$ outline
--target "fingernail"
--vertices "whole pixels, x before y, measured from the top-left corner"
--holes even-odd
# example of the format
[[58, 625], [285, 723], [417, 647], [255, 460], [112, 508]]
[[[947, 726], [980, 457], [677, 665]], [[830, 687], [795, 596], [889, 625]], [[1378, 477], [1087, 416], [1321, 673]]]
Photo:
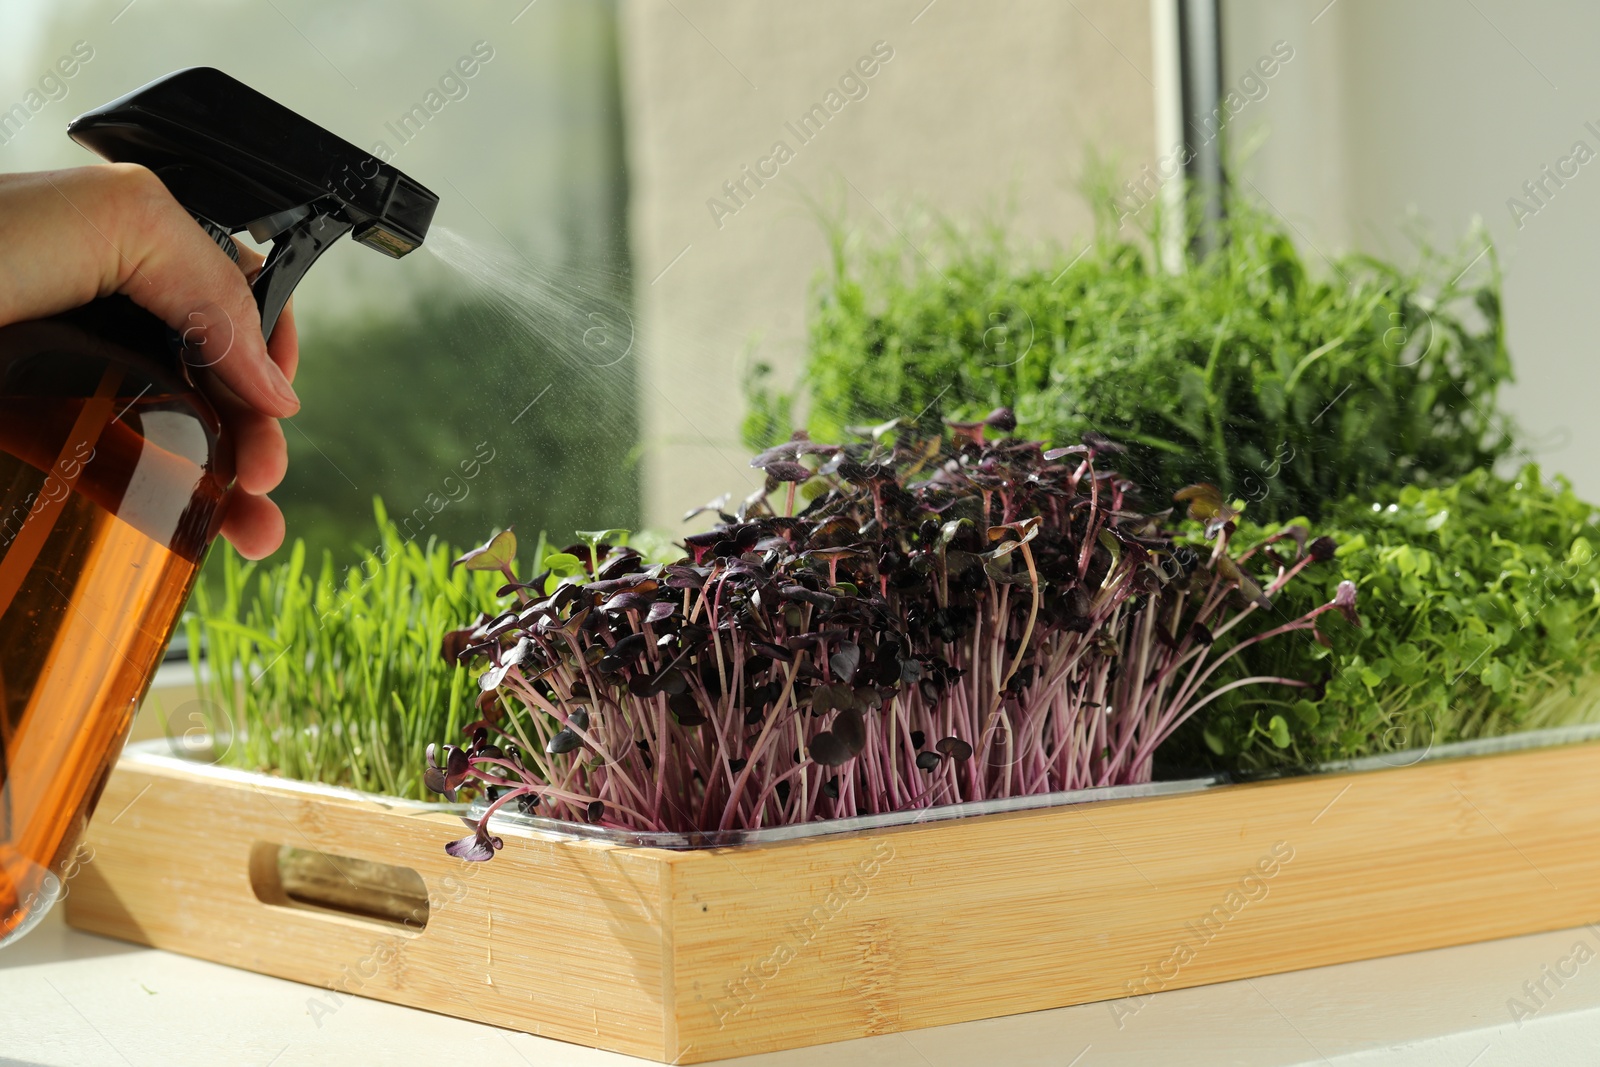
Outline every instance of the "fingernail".
[[288, 405], [296, 412], [300, 407], [300, 401], [291, 384], [281, 370], [276, 365], [272, 365], [272, 382], [274, 391], [278, 398]]

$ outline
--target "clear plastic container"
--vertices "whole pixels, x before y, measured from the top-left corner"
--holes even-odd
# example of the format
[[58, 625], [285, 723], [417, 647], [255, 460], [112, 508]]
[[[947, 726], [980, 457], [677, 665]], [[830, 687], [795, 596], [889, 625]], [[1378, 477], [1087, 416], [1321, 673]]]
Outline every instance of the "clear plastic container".
[[[501, 810], [491, 817], [491, 826], [502, 825], [613, 844], [678, 850], [734, 847], [796, 841], [831, 835], [907, 826], [957, 818], [1036, 810], [1098, 801], [1185, 794], [1201, 791], [1227, 782], [1223, 775], [1209, 777], [1003, 798], [749, 830], [707, 831], [687, 833], [640, 831], [607, 828]], [[468, 817], [480, 819], [488, 804], [481, 799], [472, 804]]]
[[[624, 830], [600, 827], [500, 810], [491, 819], [491, 828], [508, 828], [624, 846], [680, 850], [726, 848], [800, 841], [832, 835], [866, 832], [976, 816], [1042, 810], [1100, 801], [1195, 794], [1241, 781], [1222, 774], [1212, 776], [999, 799], [761, 829], [686, 834]], [[1327, 764], [1302, 774], [1366, 773], [1407, 767], [1425, 762], [1491, 756], [1519, 751], [1600, 741], [1600, 724], [1584, 724], [1402, 751], [1362, 759]], [[278, 787], [308, 794], [374, 800], [408, 812], [434, 811], [458, 814], [475, 822], [488, 807], [482, 799], [469, 803], [426, 802], [362, 793], [350, 789], [291, 780], [227, 767], [205, 766], [206, 775], [251, 786], [269, 782]], [[203, 737], [148, 740], [128, 746], [124, 758], [141, 762], [192, 767], [210, 762], [216, 749]], [[1300, 774], [1279, 774], [1249, 779], [1255, 781]]]
[[[1007, 798], [751, 830], [680, 833], [634, 831], [600, 827], [500, 810], [491, 818], [490, 827], [509, 827], [613, 844], [678, 850], [733, 847], [796, 841], [836, 834], [878, 830], [957, 818], [1046, 809], [1099, 801], [1191, 794], [1246, 780], [1219, 773], [1213, 776]], [[1300, 772], [1279, 773], [1248, 778], [1253, 781], [1313, 774], [1328, 774], [1390, 770], [1432, 761], [1487, 756], [1530, 749], [1554, 747], [1600, 740], [1600, 724], [1585, 724], [1440, 745], [1327, 764]], [[480, 819], [488, 803], [478, 799], [468, 809], [468, 818]]]

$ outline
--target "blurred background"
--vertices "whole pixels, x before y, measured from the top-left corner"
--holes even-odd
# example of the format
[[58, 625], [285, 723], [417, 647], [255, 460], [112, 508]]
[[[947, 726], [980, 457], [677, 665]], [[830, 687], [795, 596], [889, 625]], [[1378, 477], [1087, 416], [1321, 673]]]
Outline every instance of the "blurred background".
[[[1458, 256], [1466, 271], [1504, 270], [1504, 310], [1517, 379], [1505, 403], [1527, 430], [1523, 447], [1592, 498], [1600, 496], [1600, 429], [1588, 415], [1590, 289], [1599, 274], [1600, 177], [1585, 173], [1600, 139], [1600, 74], [1583, 52], [1600, 30], [1600, 9], [1570, 0], [1527, 9], [1505, 0], [1181, 0], [831, 0], [760, 6], [723, 0], [124, 0], [4, 0], [0, 23], [0, 166], [16, 171], [88, 162], [61, 131], [71, 117], [177, 67], [217, 65], [407, 172], [442, 197], [429, 247], [396, 267], [347, 242], [322, 261], [295, 299], [303, 350], [290, 475], [279, 495], [294, 534], [339, 553], [372, 539], [374, 495], [417, 533], [472, 543], [507, 523], [526, 531], [647, 525], [677, 534], [685, 508], [754, 486], [741, 433], [751, 383], [789, 389], [806, 354], [818, 280], [849, 242], [896, 245], [918, 258], [941, 223], [1000, 224], [1020, 244], [1071, 250], [1090, 239], [1095, 213], [1081, 190], [1092, 171], [1131, 198], [1177, 205], [1163, 162], [1183, 142], [1195, 148], [1185, 174], [1201, 193], [1226, 170], [1233, 191], [1283, 219], [1314, 273], [1350, 251], [1414, 262], [1423, 240]], [[460, 464], [489, 455], [463, 493]]]
[[[176, 68], [215, 65], [407, 172], [442, 197], [428, 248], [396, 264], [352, 245], [324, 257], [294, 299], [302, 340], [301, 413], [288, 430], [291, 472], [278, 495], [293, 535], [349, 559], [355, 545], [373, 546], [375, 494], [412, 533], [474, 543], [511, 522], [528, 529], [634, 525], [638, 520], [636, 362], [612, 357], [628, 348], [630, 281], [616, 11], [612, 4], [546, 0], [527, 7], [475, 0], [447, 5], [419, 2], [318, 3], [305, 0], [161, 0], [0, 4], [5, 105], [20, 101], [77, 48], [78, 72], [20, 129], [0, 126], [0, 165], [15, 171], [92, 162], [62, 131], [69, 118]], [[575, 302], [557, 316], [507, 293], [542, 278]], [[487, 263], [502, 281], [498, 287], [480, 284]]]

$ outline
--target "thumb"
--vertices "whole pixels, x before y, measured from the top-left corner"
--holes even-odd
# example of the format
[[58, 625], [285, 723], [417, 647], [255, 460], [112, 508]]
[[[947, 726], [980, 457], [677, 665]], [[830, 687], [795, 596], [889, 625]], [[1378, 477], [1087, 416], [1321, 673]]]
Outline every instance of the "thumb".
[[234, 262], [149, 171], [136, 167], [134, 176], [123, 196], [132, 210], [122, 213], [118, 251], [124, 266], [117, 289], [164, 321], [184, 338], [191, 365], [207, 367], [252, 407], [265, 414], [281, 418], [296, 413], [300, 404], [286, 377], [268, 355], [257, 306], [241, 267]]

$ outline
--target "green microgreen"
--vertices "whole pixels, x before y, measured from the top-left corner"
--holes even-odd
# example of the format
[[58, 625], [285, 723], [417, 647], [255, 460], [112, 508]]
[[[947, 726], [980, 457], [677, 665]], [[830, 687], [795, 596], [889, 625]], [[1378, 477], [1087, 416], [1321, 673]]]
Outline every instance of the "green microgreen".
[[[1281, 672], [1318, 681], [1315, 690], [1283, 697], [1241, 692], [1221, 699], [1175, 741], [1172, 757], [1181, 763], [1210, 755], [1221, 766], [1247, 770], [1300, 766], [1600, 719], [1600, 531], [1596, 509], [1576, 496], [1564, 479], [1546, 483], [1537, 467], [1528, 466], [1510, 480], [1479, 470], [1454, 483], [1432, 488], [1409, 487], [1377, 498], [1353, 497], [1329, 509], [1327, 521], [1340, 546], [1332, 566], [1315, 570], [1277, 601], [1286, 616], [1315, 603], [1344, 579], [1360, 588], [1364, 626], [1358, 629], [1335, 622], [1323, 628], [1328, 647], [1308, 641], [1281, 641], [1249, 650], [1234, 667], [1242, 672]], [[1237, 537], [1247, 545], [1277, 529], [1243, 524]]]
[[[969, 418], [997, 406], [1013, 407], [1023, 435], [1065, 441], [1098, 431], [1129, 446], [1120, 467], [1143, 484], [1165, 491], [1204, 480], [1250, 502], [1253, 519], [1317, 518], [1324, 504], [1391, 485], [1440, 483], [1496, 461], [1509, 449], [1509, 422], [1496, 406], [1497, 389], [1509, 376], [1494, 255], [1482, 256], [1480, 240], [1458, 262], [1430, 255], [1412, 272], [1363, 256], [1307, 266], [1282, 221], [1237, 202], [1220, 226], [1220, 249], [1174, 273], [1160, 269], [1140, 240], [1109, 219], [1085, 249], [1034, 257], [1014, 250], [1003, 234], [969, 237], [933, 234], [922, 245], [927, 257], [906, 255], [901, 242], [851, 253], [843, 237], [815, 299], [801, 387], [815, 437], [838, 440], [848, 428], [915, 411], [919, 430], [934, 433], [943, 418]], [[746, 376], [748, 444], [763, 448], [802, 398], [783, 393], [758, 365]]]
[[451, 567], [455, 552], [431, 539], [424, 545], [406, 538], [375, 500], [379, 542], [341, 572], [327, 553], [315, 573], [307, 569], [305, 545], [297, 540], [284, 562], [270, 566], [247, 562], [226, 546], [218, 582], [198, 586], [185, 623], [201, 696], [216, 710], [217, 748], [226, 764], [398, 797], [436, 799], [424, 786], [420, 756], [429, 742], [454, 735], [475, 716], [476, 686], [440, 661], [438, 635], [494, 600], [502, 575]]

